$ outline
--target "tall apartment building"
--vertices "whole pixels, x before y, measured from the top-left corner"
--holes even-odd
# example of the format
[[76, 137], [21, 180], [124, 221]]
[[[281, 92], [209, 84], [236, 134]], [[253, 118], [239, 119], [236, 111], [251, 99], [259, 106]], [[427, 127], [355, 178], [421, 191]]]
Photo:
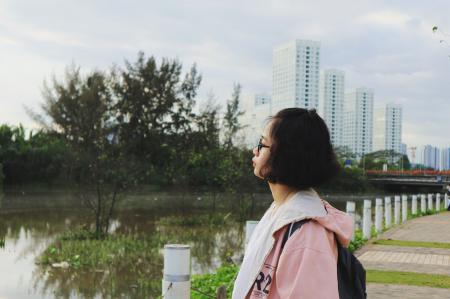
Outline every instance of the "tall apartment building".
[[290, 107], [314, 108], [317, 109], [319, 101], [319, 78], [320, 56], [320, 43], [316, 41], [306, 40], [299, 40], [297, 39], [274, 49], [273, 54], [273, 81], [272, 104], [272, 113], [276, 114], [279, 110]]
[[268, 118], [271, 114], [271, 99], [270, 95], [266, 94], [252, 94], [250, 95], [246, 95], [242, 97], [241, 105], [241, 109], [244, 113], [239, 120], [240, 124], [244, 126], [242, 132], [242, 141], [244, 145], [250, 148], [255, 147], [263, 131], [266, 122]]
[[321, 72], [319, 98], [319, 106], [320, 110], [319, 112], [325, 121], [329, 129], [332, 143], [335, 146], [341, 146], [343, 143], [343, 121], [345, 85], [345, 75], [343, 71], [335, 69], [327, 69]]
[[450, 170], [450, 148], [441, 148], [440, 153], [441, 153], [440, 162], [440, 170]]
[[382, 150], [393, 150], [398, 153], [403, 153], [401, 135], [402, 137], [402, 107], [399, 105], [391, 103], [383, 106], [377, 107], [374, 110], [374, 120], [373, 143], [373, 151]]
[[345, 94], [344, 113], [344, 145], [348, 147], [348, 149], [359, 156], [361, 156], [372, 151], [373, 135], [373, 106], [374, 94], [372, 89], [364, 88], [358, 88]]
[[420, 164], [424, 165], [425, 167], [429, 167], [435, 169], [439, 169], [440, 165], [440, 153], [439, 148], [435, 147], [431, 145], [427, 145], [419, 147], [419, 153], [417, 161], [419, 165]]

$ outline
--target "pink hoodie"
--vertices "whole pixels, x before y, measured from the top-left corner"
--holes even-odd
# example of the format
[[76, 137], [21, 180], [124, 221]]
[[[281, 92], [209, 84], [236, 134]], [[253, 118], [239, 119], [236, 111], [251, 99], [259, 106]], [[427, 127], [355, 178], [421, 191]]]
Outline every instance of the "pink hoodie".
[[351, 218], [347, 214], [336, 209], [323, 200], [327, 214], [319, 217], [307, 217], [314, 219], [303, 224], [287, 241], [280, 256], [282, 239], [289, 225], [284, 226], [273, 234], [275, 242], [262, 267], [253, 285], [247, 294], [246, 299], [254, 299], [258, 298], [273, 299], [339, 299], [337, 280], [337, 245], [335, 239], [335, 234], [342, 246], [348, 246], [353, 228]]

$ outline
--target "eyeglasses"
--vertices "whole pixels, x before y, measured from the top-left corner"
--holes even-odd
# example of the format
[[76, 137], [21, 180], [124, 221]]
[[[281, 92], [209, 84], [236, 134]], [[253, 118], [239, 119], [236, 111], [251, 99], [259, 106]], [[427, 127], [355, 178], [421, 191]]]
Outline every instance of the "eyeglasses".
[[270, 146], [268, 146], [262, 143], [262, 138], [260, 138], [258, 143], [257, 146], [257, 152], [259, 153], [262, 148], [270, 148]]

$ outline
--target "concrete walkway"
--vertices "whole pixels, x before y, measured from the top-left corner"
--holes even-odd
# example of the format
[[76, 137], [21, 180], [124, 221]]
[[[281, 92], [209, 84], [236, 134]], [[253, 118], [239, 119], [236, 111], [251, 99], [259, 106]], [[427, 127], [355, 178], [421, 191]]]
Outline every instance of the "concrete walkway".
[[[366, 269], [415, 272], [419, 273], [448, 275], [450, 281], [450, 249], [393, 246], [383, 245], [377, 245], [369, 243], [355, 253]], [[396, 240], [450, 243], [450, 212], [443, 212], [439, 214], [422, 217], [410, 220], [403, 224], [393, 228], [383, 234], [378, 238]], [[368, 286], [368, 298], [372, 299], [391, 298], [425, 298], [429, 299], [433, 298], [450, 298], [450, 290], [446, 289], [400, 285], [390, 285], [369, 283]]]

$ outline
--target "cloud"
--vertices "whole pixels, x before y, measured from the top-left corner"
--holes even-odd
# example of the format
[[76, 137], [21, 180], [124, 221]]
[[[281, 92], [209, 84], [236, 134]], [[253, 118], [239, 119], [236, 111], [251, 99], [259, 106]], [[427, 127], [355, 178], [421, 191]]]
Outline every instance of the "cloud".
[[385, 10], [384, 11], [372, 12], [357, 17], [356, 20], [357, 23], [366, 24], [370, 24], [386, 26], [391, 27], [405, 28], [412, 18], [408, 15], [403, 13], [393, 11]]
[[211, 89], [222, 102], [229, 97], [234, 82], [242, 83], [244, 92], [270, 92], [272, 83], [272, 51], [275, 46], [296, 38], [320, 40], [322, 47], [321, 68], [335, 67], [345, 70], [347, 87], [369, 86], [375, 90], [375, 100], [381, 103], [391, 101], [402, 103], [404, 107], [404, 135], [406, 143], [417, 144], [434, 142], [445, 145], [449, 138], [443, 132], [450, 131], [450, 124], [445, 113], [450, 92], [450, 58], [450, 50], [438, 43], [441, 38], [432, 34], [431, 27], [436, 24], [450, 32], [450, 20], [446, 12], [450, 11], [450, 2], [442, 0], [435, 1], [433, 7], [422, 1], [326, 1], [282, 1], [278, 0], [256, 1], [216, 1], [204, 0], [130, 1], [82, 0], [74, 2], [47, 0], [37, 1], [5, 0], [0, 2], [0, 55], [2, 62], [0, 77], [7, 86], [0, 94], [0, 122], [7, 121], [11, 123], [26, 122], [28, 118], [22, 111], [22, 103], [37, 106], [41, 100], [40, 89], [43, 80], [54, 72], [58, 75], [63, 73], [64, 66], [74, 61], [85, 69], [106, 69], [114, 63], [121, 65], [124, 59], [133, 61], [140, 50], [159, 59], [163, 57], [178, 58], [186, 69], [195, 62], [203, 76], [200, 98], [204, 99]]

